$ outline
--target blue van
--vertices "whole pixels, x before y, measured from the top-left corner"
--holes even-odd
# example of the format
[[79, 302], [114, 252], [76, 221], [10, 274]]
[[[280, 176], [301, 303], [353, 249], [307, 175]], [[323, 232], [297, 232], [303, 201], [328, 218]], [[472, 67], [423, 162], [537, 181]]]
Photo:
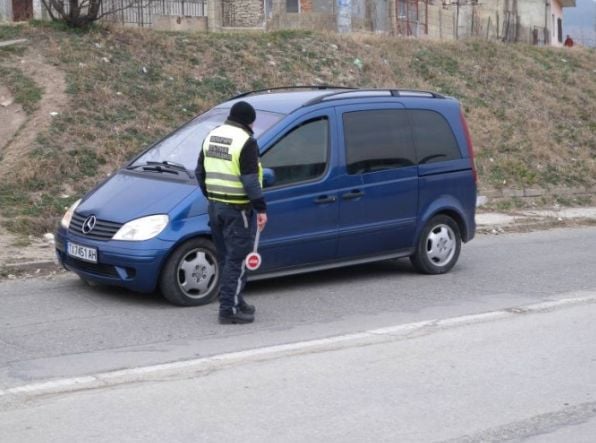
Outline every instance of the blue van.
[[224, 122], [232, 105], [239, 100], [247, 101], [258, 111], [254, 127], [265, 172], [265, 193], [269, 221], [259, 243], [262, 265], [248, 279], [260, 279], [408, 256], [416, 269], [424, 274], [447, 273], [458, 260], [462, 244], [475, 236], [476, 175], [471, 139], [458, 100], [431, 92], [406, 90], [360, 89], [318, 86], [274, 89], [245, 93], [214, 107], [155, 143], [69, 208], [56, 232], [56, 252], [62, 265], [87, 281], [124, 287], [144, 293], [159, 289], [168, 301], [181, 306], [203, 305], [217, 298], [219, 271], [208, 223], [207, 202], [198, 187], [194, 172], [203, 139], [210, 130]]

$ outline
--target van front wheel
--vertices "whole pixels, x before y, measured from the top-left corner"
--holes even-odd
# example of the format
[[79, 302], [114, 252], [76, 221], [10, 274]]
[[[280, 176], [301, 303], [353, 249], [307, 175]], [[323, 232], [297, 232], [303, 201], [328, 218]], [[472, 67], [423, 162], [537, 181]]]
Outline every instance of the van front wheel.
[[417, 271], [426, 274], [440, 274], [448, 272], [457, 262], [461, 248], [461, 236], [459, 228], [456, 222], [451, 218], [445, 215], [437, 215], [430, 220], [424, 228], [417, 243], [415, 253], [409, 258]]
[[205, 238], [195, 238], [187, 241], [177, 248], [167, 261], [160, 278], [160, 288], [163, 296], [172, 303], [181, 306], [195, 306], [208, 304], [218, 296], [219, 278], [220, 274], [214, 244]]

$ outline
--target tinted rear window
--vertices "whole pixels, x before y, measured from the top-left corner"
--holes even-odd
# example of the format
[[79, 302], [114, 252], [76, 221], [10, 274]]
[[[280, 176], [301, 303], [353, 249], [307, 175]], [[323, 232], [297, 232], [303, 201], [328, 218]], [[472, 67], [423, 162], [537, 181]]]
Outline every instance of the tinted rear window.
[[460, 159], [461, 155], [454, 135], [448, 123], [443, 116], [434, 111], [426, 110], [410, 110], [411, 120], [412, 118], [414, 140], [419, 164], [431, 163], [436, 162]]
[[374, 110], [368, 111], [347, 112], [343, 116], [345, 141], [347, 161], [347, 169], [350, 174], [357, 174], [399, 168], [416, 164], [407, 115], [405, 110]]

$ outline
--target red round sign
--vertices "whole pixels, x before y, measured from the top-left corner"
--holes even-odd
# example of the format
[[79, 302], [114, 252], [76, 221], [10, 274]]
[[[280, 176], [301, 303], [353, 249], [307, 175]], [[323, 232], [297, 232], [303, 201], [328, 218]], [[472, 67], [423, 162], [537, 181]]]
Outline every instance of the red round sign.
[[246, 258], [246, 268], [252, 271], [255, 270], [259, 268], [261, 264], [261, 257], [259, 253], [254, 252], [249, 254]]

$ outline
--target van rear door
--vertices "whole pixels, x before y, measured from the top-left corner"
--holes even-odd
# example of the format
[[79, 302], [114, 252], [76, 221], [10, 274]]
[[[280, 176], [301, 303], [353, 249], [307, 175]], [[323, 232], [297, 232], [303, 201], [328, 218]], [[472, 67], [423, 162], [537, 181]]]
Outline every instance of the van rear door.
[[429, 109], [409, 109], [419, 167], [420, 185], [419, 206], [422, 216], [434, 204], [439, 201], [441, 205], [448, 205], [463, 217], [465, 228], [462, 233], [464, 242], [470, 239], [474, 236], [475, 224], [474, 220], [476, 199], [476, 182], [473, 161], [468, 155], [464, 130], [458, 107], [453, 106], [440, 112]]

